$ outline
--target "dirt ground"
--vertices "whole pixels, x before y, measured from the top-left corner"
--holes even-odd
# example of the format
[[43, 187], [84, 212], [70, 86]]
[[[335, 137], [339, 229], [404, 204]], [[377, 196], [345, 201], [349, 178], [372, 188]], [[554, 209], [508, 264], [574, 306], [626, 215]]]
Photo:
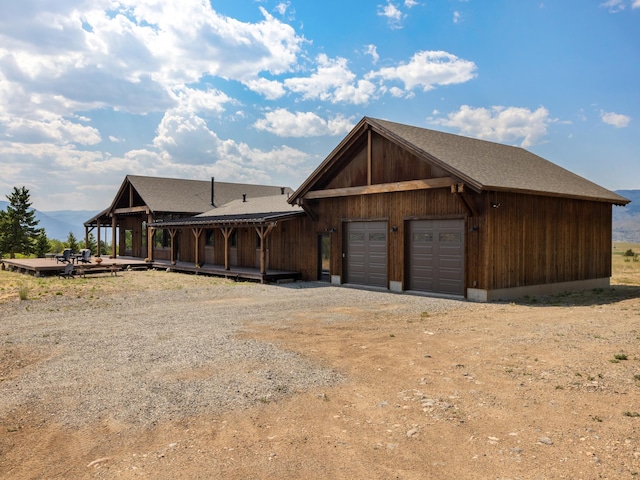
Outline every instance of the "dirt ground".
[[[32, 423], [33, 411], [20, 412], [0, 424], [0, 478], [298, 479], [519, 479], [615, 479], [640, 478], [640, 287], [617, 287], [614, 291], [593, 292], [576, 297], [505, 304], [479, 305], [446, 313], [399, 317], [381, 313], [375, 320], [354, 305], [331, 312], [298, 314], [279, 327], [252, 324], [242, 335], [273, 342], [343, 373], [346, 382], [316, 391], [296, 392], [282, 400], [262, 403], [249, 409], [165, 424], [145, 431], [123, 424], [101, 422], [84, 429], [62, 429], [54, 424]], [[0, 349], [0, 378], [10, 378], [40, 361], [38, 352], [15, 347]], [[323, 322], [332, 313], [350, 316], [349, 321]]]
[[[579, 297], [579, 306], [566, 299], [559, 305], [541, 303], [476, 305], [471, 309], [435, 315], [370, 320], [355, 306], [341, 308], [338, 314], [348, 313], [352, 320], [338, 324], [321, 320], [330, 312], [299, 314], [277, 329], [253, 326], [244, 335], [269, 341], [310, 357], [345, 374], [346, 383], [316, 391], [298, 392], [282, 400], [219, 416], [199, 418], [177, 424], [165, 424], [148, 431], [133, 430], [126, 425], [101, 423], [82, 430], [63, 430], [54, 425], [29, 424], [30, 411], [5, 421], [0, 432], [0, 457], [11, 478], [114, 478], [337, 479], [572, 478], [634, 478], [640, 476], [640, 290], [634, 286], [612, 292]], [[18, 375], [20, 369], [39, 360], [37, 352], [14, 348], [0, 358], [2, 376]]]

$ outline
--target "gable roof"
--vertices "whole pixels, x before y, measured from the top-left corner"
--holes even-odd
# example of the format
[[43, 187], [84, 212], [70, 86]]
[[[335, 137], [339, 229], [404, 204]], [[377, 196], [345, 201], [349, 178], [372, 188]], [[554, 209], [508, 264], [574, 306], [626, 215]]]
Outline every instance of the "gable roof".
[[[211, 198], [212, 181], [204, 181], [143, 176], [128, 175], [125, 180], [131, 184], [152, 212], [199, 213], [212, 209]], [[213, 185], [215, 206], [221, 206], [233, 200], [240, 198], [245, 194], [251, 197], [270, 195], [276, 195], [281, 193], [281, 187], [273, 186], [223, 182], [214, 181]], [[292, 189], [285, 189], [285, 192], [291, 193]]]
[[117, 207], [119, 201], [126, 192], [128, 185], [132, 187], [150, 212], [159, 213], [171, 213], [187, 215], [196, 215], [212, 209], [211, 198], [212, 182], [214, 193], [214, 207], [219, 207], [237, 199], [241, 199], [244, 193], [250, 198], [265, 196], [272, 196], [282, 194], [286, 197], [293, 192], [292, 188], [273, 186], [213, 181], [207, 181], [132, 175], [127, 175], [123, 181], [109, 207], [85, 222], [85, 226], [90, 226], [95, 224], [99, 221], [104, 224], [110, 222], [110, 216]]
[[358, 137], [365, 134], [369, 128], [384, 137], [408, 150], [421, 159], [439, 167], [477, 192], [488, 191], [509, 191], [534, 194], [575, 198], [607, 202], [622, 205], [629, 203], [627, 199], [522, 148], [372, 118], [364, 117], [350, 133], [290, 198], [291, 203], [304, 196], [339, 157], [346, 145], [350, 144]]

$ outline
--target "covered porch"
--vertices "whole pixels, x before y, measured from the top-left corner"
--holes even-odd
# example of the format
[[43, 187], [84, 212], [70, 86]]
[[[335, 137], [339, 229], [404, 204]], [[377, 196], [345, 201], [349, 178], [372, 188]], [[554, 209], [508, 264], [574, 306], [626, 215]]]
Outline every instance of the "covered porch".
[[[269, 238], [275, 230], [282, 236], [281, 224], [287, 221], [305, 216], [301, 209], [291, 212], [274, 212], [259, 214], [244, 214], [209, 216], [202, 216], [173, 220], [155, 222], [149, 225], [148, 260], [155, 265], [164, 266], [170, 270], [204, 273], [232, 278], [245, 278], [266, 282], [301, 278], [301, 273], [283, 267], [277, 260], [272, 262], [269, 253]], [[154, 237], [161, 234], [168, 239], [167, 258], [155, 259]], [[184, 250], [184, 245], [179, 247], [178, 243], [184, 244], [188, 238], [189, 250], [187, 257], [180, 258], [178, 253]], [[214, 240], [214, 254], [207, 251], [208, 240]]]

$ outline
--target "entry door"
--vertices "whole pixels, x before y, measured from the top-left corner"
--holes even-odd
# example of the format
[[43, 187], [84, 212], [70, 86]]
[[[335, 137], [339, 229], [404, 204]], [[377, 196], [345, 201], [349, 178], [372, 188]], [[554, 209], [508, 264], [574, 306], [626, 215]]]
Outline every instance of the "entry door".
[[330, 280], [330, 260], [331, 256], [330, 249], [330, 236], [328, 233], [324, 233], [317, 236], [318, 242], [317, 276], [318, 280], [329, 282]]
[[464, 295], [464, 219], [447, 219], [445, 220], [419, 220], [409, 222], [408, 249], [408, 290]]
[[387, 222], [351, 222], [346, 224], [346, 273], [347, 283], [363, 285], [379, 286], [387, 288]]

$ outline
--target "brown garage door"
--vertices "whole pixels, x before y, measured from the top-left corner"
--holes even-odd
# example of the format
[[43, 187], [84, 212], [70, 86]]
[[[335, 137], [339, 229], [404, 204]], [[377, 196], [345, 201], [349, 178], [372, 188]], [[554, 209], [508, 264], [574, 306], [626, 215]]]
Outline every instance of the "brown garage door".
[[409, 222], [408, 249], [408, 290], [464, 295], [464, 219], [447, 219], [445, 220], [419, 220]]
[[380, 286], [387, 288], [387, 222], [350, 222], [346, 224], [346, 278], [348, 283], [363, 285]]

